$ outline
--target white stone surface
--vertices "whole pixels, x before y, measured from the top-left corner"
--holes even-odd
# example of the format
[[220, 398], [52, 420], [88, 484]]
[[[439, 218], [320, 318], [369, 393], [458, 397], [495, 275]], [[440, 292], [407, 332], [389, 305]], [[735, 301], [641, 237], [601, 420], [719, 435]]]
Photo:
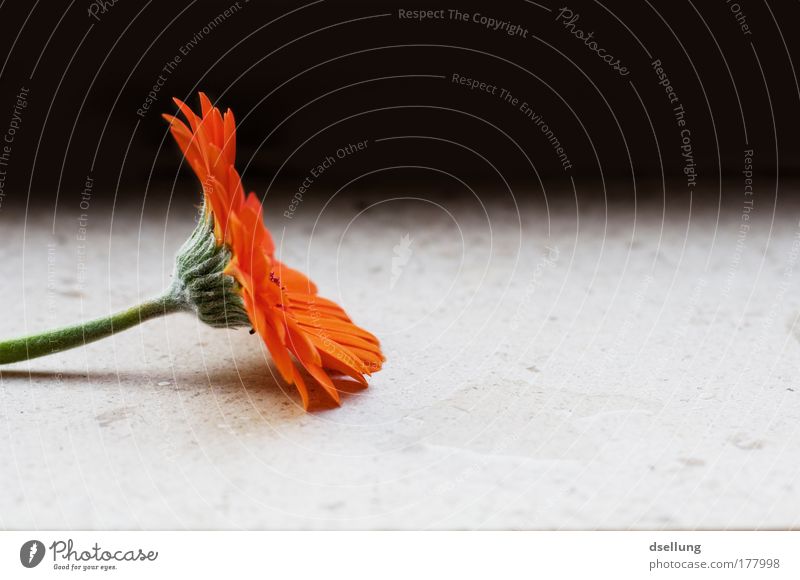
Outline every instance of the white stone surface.
[[[202, 326], [188, 315], [173, 315], [77, 350], [0, 368], [0, 528], [110, 529], [571, 528], [787, 528], [800, 526], [800, 325], [799, 263], [792, 251], [800, 210], [788, 208], [773, 214], [766, 201], [738, 247], [740, 212], [684, 208], [672, 203], [662, 222], [662, 207], [575, 207], [560, 201], [548, 217], [542, 202], [520, 201], [521, 222], [509, 200], [481, 206], [475, 201], [430, 203], [405, 199], [379, 203], [359, 215], [352, 202], [336, 201], [321, 214], [308, 200], [288, 222], [277, 205], [268, 218], [286, 261], [310, 273], [326, 296], [342, 302], [356, 321], [381, 337], [389, 362], [366, 391], [346, 398], [341, 409], [304, 414], [294, 393], [274, 379], [261, 341], [244, 331], [220, 331]], [[3, 338], [102, 315], [157, 293], [168, 281], [173, 253], [190, 230], [194, 211], [187, 203], [157, 199], [151, 192], [146, 212], [128, 201], [111, 210], [96, 202], [89, 214], [86, 260], [80, 258], [76, 200], [61, 200], [54, 236], [52, 210], [23, 213], [6, 205], [0, 213], [4, 242], [0, 248]], [[392, 287], [393, 248], [407, 232], [413, 253]], [[86, 285], [78, 286], [80, 262], [86, 265]]]

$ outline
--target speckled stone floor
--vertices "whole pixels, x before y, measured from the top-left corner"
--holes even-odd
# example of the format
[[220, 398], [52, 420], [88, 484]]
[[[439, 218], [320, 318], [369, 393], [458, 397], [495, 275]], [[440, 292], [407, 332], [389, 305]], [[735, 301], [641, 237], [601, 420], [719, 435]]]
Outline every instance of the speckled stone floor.
[[[547, 214], [542, 203], [521, 199], [518, 214], [513, 203], [413, 199], [399, 195], [397, 200], [375, 203], [334, 202], [325, 209], [307, 200], [290, 221], [281, 217], [283, 206], [272, 207], [268, 218], [285, 261], [311, 273], [323, 295], [341, 302], [356, 321], [382, 338], [389, 362], [366, 391], [346, 397], [341, 408], [306, 415], [295, 393], [277, 381], [263, 345], [246, 331], [213, 330], [182, 314], [150, 322], [82, 349], [0, 368], [0, 528], [151, 529], [486, 528], [561, 529], [568, 528], [783, 528], [800, 526], [800, 282], [798, 209], [757, 211], [742, 229], [741, 211], [708, 209], [641, 207], [563, 206]], [[133, 204], [97, 204], [85, 215], [86, 240], [81, 240], [78, 200], [65, 199], [54, 222], [53, 212], [3, 206], [0, 216], [4, 242], [0, 249], [3, 337], [103, 315], [155, 294], [168, 283], [173, 253], [192, 227], [192, 205], [166, 196], [142, 211]]]

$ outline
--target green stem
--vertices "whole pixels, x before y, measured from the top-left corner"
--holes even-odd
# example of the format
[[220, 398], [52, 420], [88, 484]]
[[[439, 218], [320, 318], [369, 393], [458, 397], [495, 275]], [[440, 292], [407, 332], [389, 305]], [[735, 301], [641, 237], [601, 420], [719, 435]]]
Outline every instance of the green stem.
[[146, 301], [139, 305], [109, 316], [97, 319], [81, 324], [64, 327], [25, 337], [0, 342], [0, 364], [6, 364], [48, 355], [81, 346], [135, 326], [147, 320], [186, 309], [186, 304], [171, 291], [158, 298]]

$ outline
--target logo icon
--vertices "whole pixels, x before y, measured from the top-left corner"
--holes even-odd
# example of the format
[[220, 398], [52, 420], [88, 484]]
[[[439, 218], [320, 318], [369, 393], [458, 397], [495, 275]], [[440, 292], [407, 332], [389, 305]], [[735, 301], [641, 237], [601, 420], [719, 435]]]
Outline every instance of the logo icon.
[[400, 240], [398, 244], [393, 247], [393, 251], [394, 255], [392, 259], [391, 270], [390, 289], [393, 289], [401, 276], [405, 265], [408, 263], [413, 253], [411, 246], [413, 241], [407, 232]]
[[33, 568], [40, 564], [45, 555], [45, 546], [41, 541], [35, 540], [29, 540], [23, 544], [20, 550], [20, 560], [23, 566], [27, 568]]

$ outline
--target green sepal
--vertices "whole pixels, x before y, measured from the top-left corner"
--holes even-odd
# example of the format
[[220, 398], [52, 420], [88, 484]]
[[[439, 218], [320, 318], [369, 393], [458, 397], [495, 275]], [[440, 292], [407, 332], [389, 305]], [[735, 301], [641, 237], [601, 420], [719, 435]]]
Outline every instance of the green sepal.
[[236, 280], [223, 272], [231, 259], [230, 249], [225, 244], [218, 244], [214, 233], [213, 218], [204, 210], [200, 216], [198, 225], [177, 253], [173, 284], [169, 292], [171, 296], [184, 304], [186, 308], [194, 312], [201, 321], [215, 328], [232, 328], [251, 326], [240, 292], [240, 287]]

